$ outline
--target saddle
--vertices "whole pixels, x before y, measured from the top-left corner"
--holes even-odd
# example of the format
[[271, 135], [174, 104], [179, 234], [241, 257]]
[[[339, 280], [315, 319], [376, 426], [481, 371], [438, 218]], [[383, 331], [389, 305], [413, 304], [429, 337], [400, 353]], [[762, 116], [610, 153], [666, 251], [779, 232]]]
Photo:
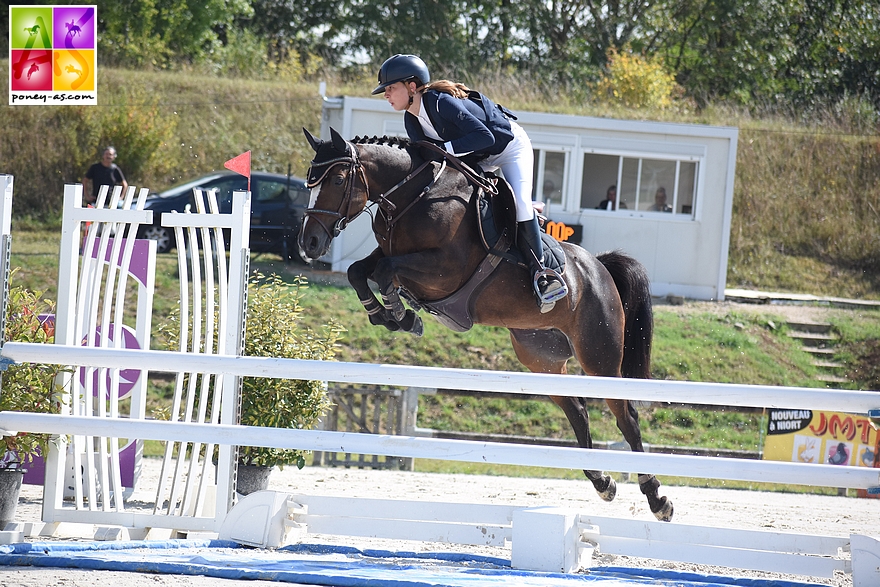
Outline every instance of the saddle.
[[[494, 193], [475, 187], [475, 196], [471, 200], [478, 210], [478, 230], [487, 255], [468, 280], [459, 290], [443, 299], [434, 301], [415, 300], [403, 289], [401, 293], [415, 310], [423, 309], [434, 316], [443, 325], [456, 332], [464, 332], [473, 327], [473, 301], [485, 284], [486, 279], [492, 274], [502, 260], [519, 265], [528, 271], [529, 265], [515, 244], [516, 222], [514, 196], [511, 188], [505, 180], [490, 173], [485, 173], [484, 177], [494, 185]], [[544, 249], [544, 265], [555, 270], [561, 275], [565, 273], [565, 253], [557, 240], [545, 233], [541, 233]]]

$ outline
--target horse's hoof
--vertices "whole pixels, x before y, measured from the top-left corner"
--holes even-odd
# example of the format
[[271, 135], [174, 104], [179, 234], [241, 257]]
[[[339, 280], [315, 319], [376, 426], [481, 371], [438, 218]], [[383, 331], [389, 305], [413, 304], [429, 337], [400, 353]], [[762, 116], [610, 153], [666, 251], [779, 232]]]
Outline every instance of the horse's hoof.
[[413, 310], [408, 310], [405, 315], [405, 317], [400, 324], [402, 330], [411, 333], [416, 336], [421, 337], [423, 333], [423, 324], [421, 319]]
[[671, 521], [673, 516], [674, 510], [672, 502], [665, 497], [661, 497], [661, 502], [660, 506], [657, 511], [652, 512], [659, 521], [667, 522]]
[[608, 475], [608, 483], [606, 487], [603, 491], [597, 491], [598, 494], [604, 501], [609, 502], [613, 501], [616, 496], [617, 487], [615, 480]]
[[410, 331], [413, 334], [418, 337], [422, 337], [424, 330], [423, 323], [420, 317], [416, 316], [412, 327]]

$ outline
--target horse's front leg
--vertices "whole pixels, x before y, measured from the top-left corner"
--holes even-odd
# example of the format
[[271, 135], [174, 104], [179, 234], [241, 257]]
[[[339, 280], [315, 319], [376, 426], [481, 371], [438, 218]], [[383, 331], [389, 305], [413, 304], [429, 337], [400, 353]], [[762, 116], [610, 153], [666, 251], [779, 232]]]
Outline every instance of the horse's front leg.
[[[394, 320], [398, 321], [405, 330], [420, 334], [421, 320], [412, 310], [407, 310], [400, 297], [398, 290], [402, 285], [416, 297], [424, 295], [423, 299], [438, 299], [450, 294], [461, 285], [458, 278], [461, 272], [461, 265], [459, 261], [450, 258], [448, 254], [438, 248], [379, 259], [373, 272], [373, 277], [385, 305]], [[407, 326], [412, 320], [413, 324], [412, 330]]]
[[369, 286], [368, 281], [372, 276], [377, 263], [383, 256], [381, 249], [376, 248], [369, 256], [350, 265], [347, 271], [347, 276], [350, 284], [357, 294], [368, 315], [371, 324], [385, 326], [392, 330], [396, 330], [400, 327], [388, 320], [388, 312], [378, 300]]
[[385, 257], [378, 247], [369, 256], [354, 263], [350, 266], [347, 273], [349, 282], [358, 295], [359, 300], [367, 312], [371, 324], [383, 326], [392, 331], [404, 330], [420, 336], [423, 330], [420, 318], [412, 310], [404, 311], [403, 316], [399, 319], [390, 311], [377, 299], [369, 285], [368, 280], [375, 281], [374, 272], [378, 262]]

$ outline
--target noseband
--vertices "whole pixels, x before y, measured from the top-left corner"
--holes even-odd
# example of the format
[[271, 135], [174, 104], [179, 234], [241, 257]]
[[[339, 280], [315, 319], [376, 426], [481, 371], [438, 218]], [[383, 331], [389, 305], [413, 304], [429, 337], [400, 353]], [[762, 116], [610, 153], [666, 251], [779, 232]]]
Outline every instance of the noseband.
[[[347, 225], [360, 215], [366, 207], [366, 202], [370, 201], [369, 187], [363, 165], [361, 163], [356, 149], [353, 145], [349, 145], [350, 156], [341, 157], [321, 162], [314, 160], [310, 161], [311, 169], [325, 168], [321, 174], [314, 180], [310, 180], [305, 184], [309, 189], [313, 189], [322, 183], [332, 169], [340, 165], [348, 165], [349, 169], [344, 188], [345, 194], [337, 211], [310, 208], [305, 211], [304, 218], [313, 215], [325, 215], [336, 220], [331, 231], [320, 219], [316, 219], [320, 225], [331, 238], [337, 237]], [[355, 187], [354, 178], [358, 174], [363, 183], [366, 194], [365, 207], [352, 216], [350, 216]]]

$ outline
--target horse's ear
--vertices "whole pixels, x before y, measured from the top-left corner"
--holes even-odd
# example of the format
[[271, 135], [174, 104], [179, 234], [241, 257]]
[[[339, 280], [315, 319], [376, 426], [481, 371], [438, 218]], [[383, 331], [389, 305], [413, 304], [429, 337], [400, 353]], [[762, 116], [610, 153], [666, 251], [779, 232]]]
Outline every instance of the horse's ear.
[[330, 129], [332, 144], [336, 150], [349, 155], [349, 144], [343, 138], [335, 129], [331, 127]]
[[306, 138], [313, 150], [317, 152], [319, 147], [320, 140], [315, 137], [303, 126], [303, 131]]

